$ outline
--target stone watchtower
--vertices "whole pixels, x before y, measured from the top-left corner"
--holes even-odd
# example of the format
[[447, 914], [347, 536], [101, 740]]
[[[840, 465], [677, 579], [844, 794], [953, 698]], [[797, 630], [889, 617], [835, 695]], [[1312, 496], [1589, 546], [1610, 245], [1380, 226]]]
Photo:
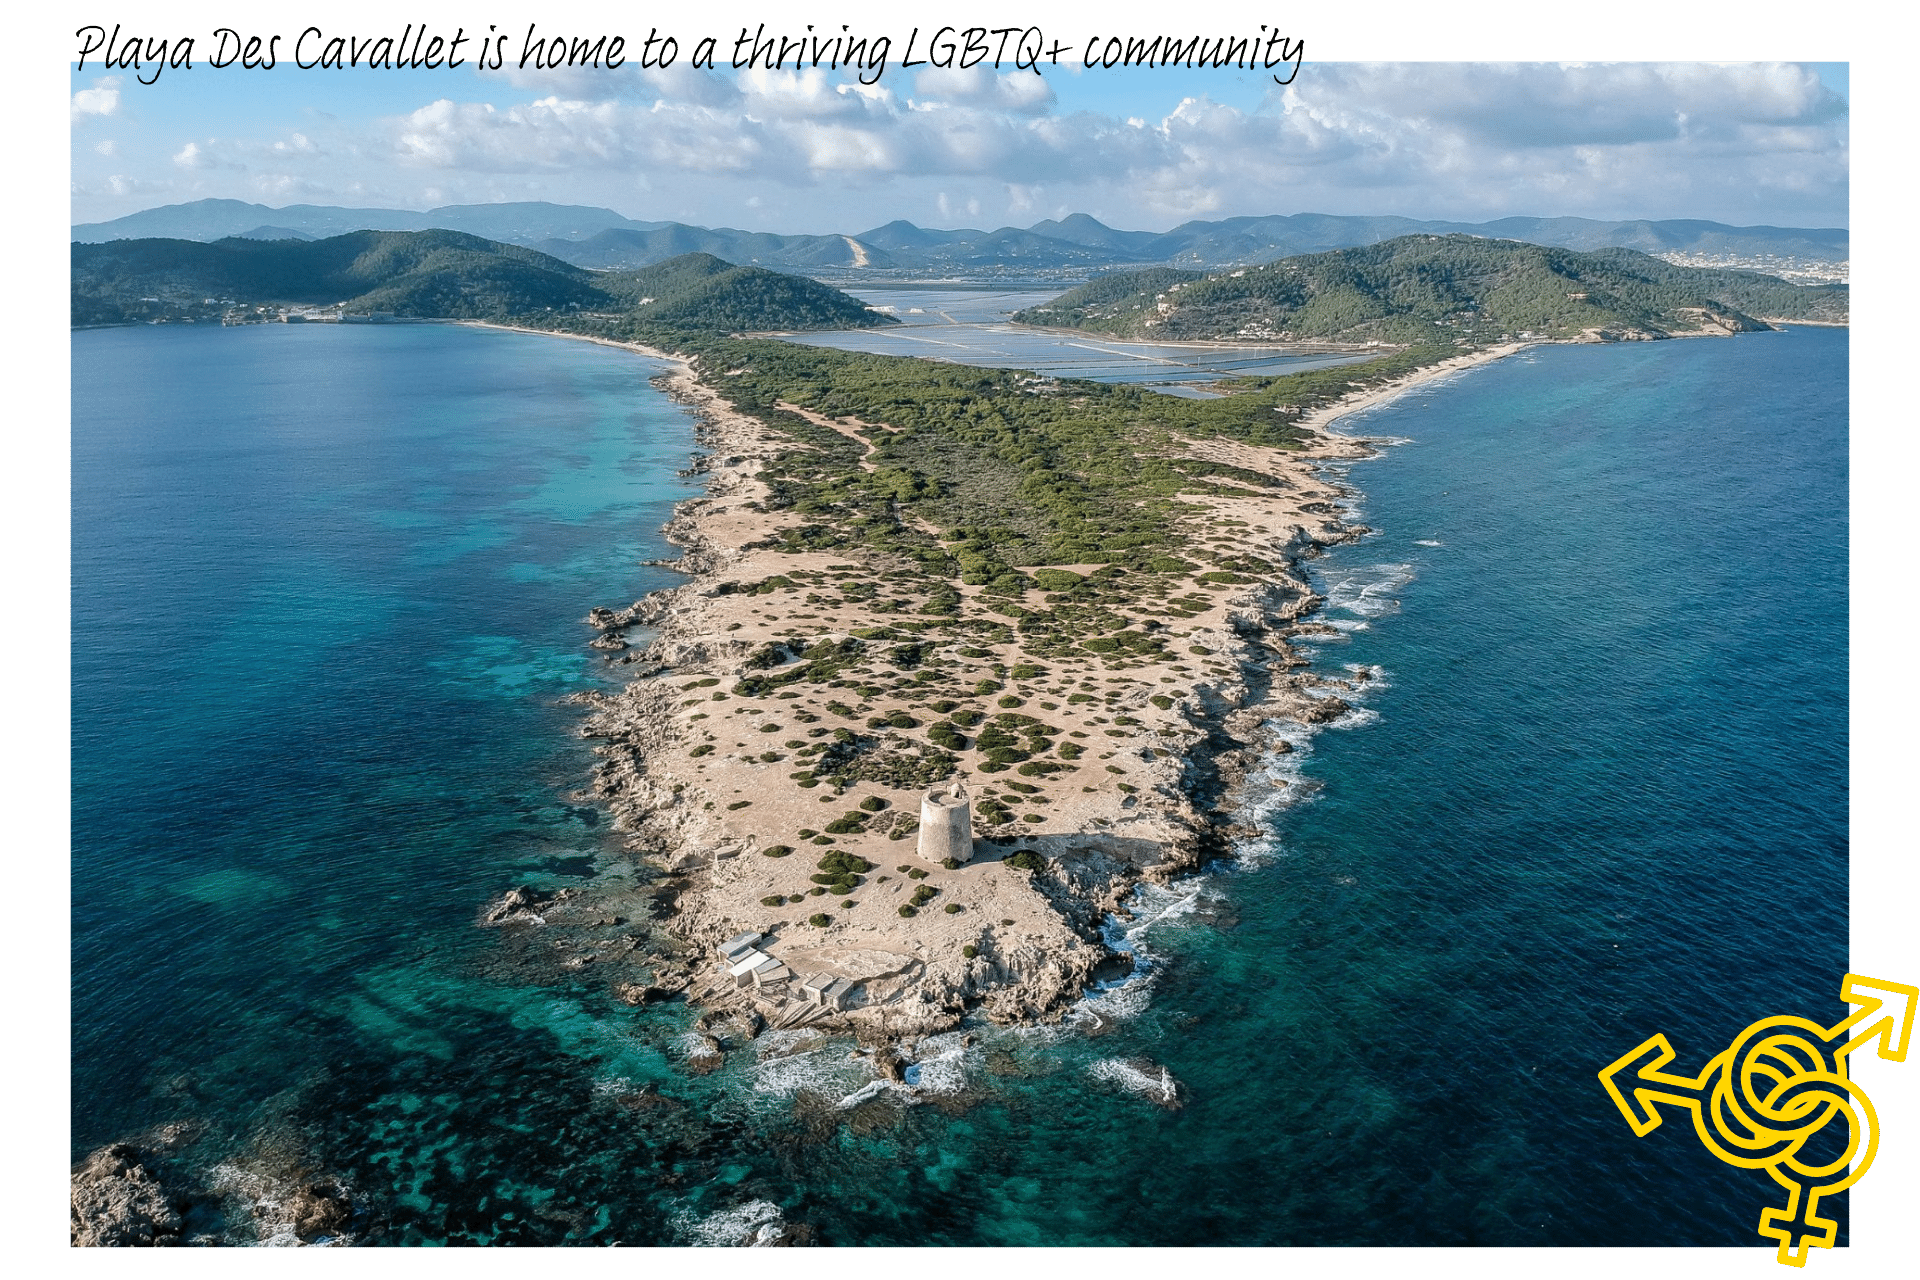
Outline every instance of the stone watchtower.
[[972, 851], [971, 801], [963, 785], [955, 781], [949, 788], [929, 790], [922, 799], [917, 851], [923, 859], [939, 865], [949, 858], [961, 863], [969, 862]]

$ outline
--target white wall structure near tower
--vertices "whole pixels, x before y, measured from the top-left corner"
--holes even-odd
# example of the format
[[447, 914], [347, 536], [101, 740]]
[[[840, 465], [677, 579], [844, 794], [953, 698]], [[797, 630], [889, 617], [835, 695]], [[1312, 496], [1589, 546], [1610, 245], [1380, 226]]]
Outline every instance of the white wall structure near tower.
[[924, 860], [939, 864], [950, 858], [963, 864], [970, 860], [973, 847], [970, 799], [963, 785], [956, 781], [950, 787], [928, 791], [922, 800], [917, 851]]

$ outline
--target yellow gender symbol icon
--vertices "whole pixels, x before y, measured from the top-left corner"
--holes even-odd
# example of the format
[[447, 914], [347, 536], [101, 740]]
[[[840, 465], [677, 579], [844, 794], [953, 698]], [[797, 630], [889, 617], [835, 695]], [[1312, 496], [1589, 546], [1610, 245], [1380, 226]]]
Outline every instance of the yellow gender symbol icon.
[[[1740, 1168], [1763, 1169], [1788, 1192], [1785, 1207], [1763, 1209], [1757, 1233], [1778, 1242], [1778, 1262], [1803, 1267], [1811, 1246], [1833, 1248], [1838, 1224], [1817, 1214], [1820, 1199], [1854, 1185], [1870, 1167], [1878, 1146], [1878, 1121], [1867, 1095], [1848, 1078], [1848, 1057], [1856, 1048], [1877, 1039], [1881, 1058], [1904, 1062], [1920, 989], [1848, 974], [1842, 982], [1841, 1000], [1859, 1007], [1850, 1017], [1829, 1028], [1793, 1015], [1756, 1020], [1693, 1078], [1663, 1071], [1676, 1054], [1664, 1035], [1656, 1034], [1601, 1071], [1598, 1078], [1637, 1136], [1645, 1136], [1661, 1125], [1660, 1103], [1686, 1108], [1702, 1143], [1720, 1160]], [[1847, 1126], [1844, 1151], [1818, 1162], [1806, 1147], [1835, 1122]], [[1625, 1096], [1616, 1080], [1624, 1072], [1641, 1083]]]

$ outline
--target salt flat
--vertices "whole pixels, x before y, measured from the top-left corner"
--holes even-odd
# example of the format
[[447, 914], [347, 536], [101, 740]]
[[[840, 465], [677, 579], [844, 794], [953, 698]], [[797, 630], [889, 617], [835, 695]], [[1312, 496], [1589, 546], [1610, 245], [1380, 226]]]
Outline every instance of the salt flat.
[[1222, 377], [1292, 373], [1366, 359], [1366, 355], [1303, 351], [1295, 347], [1207, 343], [1144, 343], [1014, 325], [1009, 315], [1057, 296], [1059, 290], [931, 288], [847, 290], [854, 296], [902, 321], [889, 328], [779, 335], [793, 342], [839, 349], [924, 358], [995, 368], [1021, 368], [1055, 377], [1141, 384], [1170, 395], [1210, 396], [1204, 385]]

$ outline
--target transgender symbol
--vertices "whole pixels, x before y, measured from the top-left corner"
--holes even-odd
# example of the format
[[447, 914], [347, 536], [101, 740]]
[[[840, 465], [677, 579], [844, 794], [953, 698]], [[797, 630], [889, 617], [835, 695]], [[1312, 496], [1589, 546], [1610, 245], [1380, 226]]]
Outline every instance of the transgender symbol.
[[[1843, 980], [1841, 999], [1860, 1008], [1830, 1029], [1794, 1015], [1756, 1020], [1692, 1079], [1661, 1070], [1676, 1056], [1665, 1036], [1658, 1033], [1598, 1073], [1600, 1081], [1638, 1137], [1661, 1126], [1660, 1102], [1688, 1109], [1700, 1140], [1722, 1161], [1742, 1168], [1763, 1169], [1788, 1192], [1785, 1207], [1763, 1209], [1757, 1230], [1761, 1236], [1778, 1241], [1777, 1261], [1804, 1267], [1810, 1246], [1833, 1248], [1838, 1224], [1817, 1214], [1818, 1200], [1854, 1185], [1869, 1169], [1878, 1145], [1878, 1122], [1869, 1098], [1848, 1077], [1848, 1054], [1877, 1038], [1881, 1058], [1904, 1062], [1920, 989], [1848, 974]], [[1830, 1123], [1846, 1124], [1845, 1148], [1838, 1156], [1817, 1165], [1801, 1158], [1804, 1147]], [[1625, 1097], [1614, 1077], [1632, 1068], [1629, 1078], [1644, 1082]]]

